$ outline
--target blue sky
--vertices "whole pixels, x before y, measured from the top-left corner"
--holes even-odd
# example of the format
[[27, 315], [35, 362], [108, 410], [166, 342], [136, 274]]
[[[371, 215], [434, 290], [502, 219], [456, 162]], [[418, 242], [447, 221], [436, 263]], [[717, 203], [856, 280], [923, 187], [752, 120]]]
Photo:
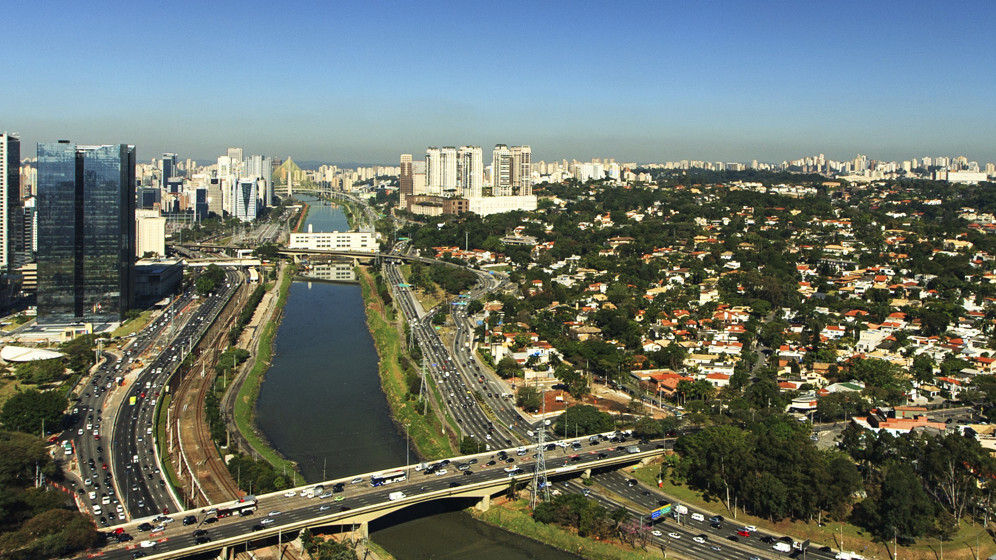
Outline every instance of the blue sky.
[[401, 152], [421, 153], [430, 145], [530, 144], [536, 159], [607, 157], [642, 162], [684, 159], [780, 161], [817, 153], [844, 160], [860, 153], [883, 160], [928, 155], [964, 155], [981, 162], [996, 160], [996, 36], [990, 31], [996, 12], [995, 2], [502, 2], [201, 2], [13, 2], [5, 7], [0, 29], [7, 47], [1, 60], [0, 129], [21, 133], [25, 156], [33, 155], [35, 142], [68, 138], [81, 143], [132, 143], [143, 162], [166, 150], [201, 160], [213, 159], [228, 146], [300, 160], [394, 163]]

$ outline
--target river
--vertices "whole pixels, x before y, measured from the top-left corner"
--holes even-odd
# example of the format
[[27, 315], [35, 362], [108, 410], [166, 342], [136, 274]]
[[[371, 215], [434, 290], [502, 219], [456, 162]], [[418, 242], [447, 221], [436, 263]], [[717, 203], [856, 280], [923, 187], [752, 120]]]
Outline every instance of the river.
[[[275, 345], [275, 355], [260, 391], [256, 412], [257, 424], [273, 447], [299, 464], [302, 475], [312, 482], [379, 470], [406, 463], [406, 440], [393, 422], [377, 374], [378, 357], [366, 324], [362, 295], [358, 285], [295, 281], [291, 286]], [[577, 557], [476, 521], [472, 516], [441, 503], [385, 522], [371, 524], [371, 539], [400, 560], [473, 558], [479, 560], [573, 559]], [[306, 197], [311, 207], [305, 223], [312, 225], [314, 231], [349, 230], [342, 210]]]

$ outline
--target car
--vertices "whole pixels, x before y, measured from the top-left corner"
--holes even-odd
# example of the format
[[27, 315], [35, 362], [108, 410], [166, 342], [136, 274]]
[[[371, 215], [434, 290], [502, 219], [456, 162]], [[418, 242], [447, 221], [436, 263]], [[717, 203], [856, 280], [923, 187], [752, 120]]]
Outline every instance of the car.
[[452, 488], [461, 486], [462, 485], [458, 482], [450, 482], [448, 486], [450, 487], [448, 488]]
[[344, 500], [344, 497], [342, 496], [336, 496], [334, 499], [335, 502], [340, 502]]
[[719, 552], [722, 550], [720, 546], [716, 545], [712, 545], [711, 547], [710, 545], [710, 549], [714, 551]]
[[203, 523], [206, 524], [212, 524], [218, 522], [218, 518], [216, 517], [209, 517], [205, 519], [204, 519]]
[[774, 537], [765, 535], [767, 536], [763, 536], [759, 539], [762, 543], [767, 544], [773, 544], [776, 540]]
[[355, 484], [364, 482], [362, 477], [356, 477], [350, 481], [350, 484]]
[[185, 526], [194, 524], [198, 523], [196, 517], [192, 515], [188, 515], [183, 518], [182, 523]]
[[651, 531], [651, 534], [656, 537], [660, 537], [664, 535], [663, 534], [660, 530], [655, 530]]
[[743, 530], [753, 533], [753, 532], [757, 532], [757, 527], [753, 525], [744, 525]]
[[138, 525], [137, 528], [140, 531], [150, 531], [153, 527], [150, 523], [146, 522], [145, 522]]
[[202, 529], [197, 529], [192, 533], [194, 537], [197, 537], [202, 536], [207, 534], [207, 531]]
[[704, 521], [704, 517], [703, 514], [699, 513], [691, 513], [690, 517], [691, 517], [692, 520], [697, 521]]
[[319, 509], [320, 512], [331, 510], [333, 506], [329, 505], [330, 504], [327, 504], [320, 506]]
[[298, 496], [296, 495], [298, 494], [294, 491], [289, 491], [285, 493], [284, 492], [284, 497], [288, 497], [289, 498]]
[[668, 532], [668, 537], [676, 540], [681, 539], [681, 535], [675, 532], [670, 532], [669, 534]]
[[325, 499], [329, 498], [333, 496], [333, 492], [331, 491], [326, 491], [321, 493], [318, 497], [320, 499]]
[[151, 548], [155, 547], [157, 543], [156, 541], [148, 540], [144, 540], [140, 542], [140, 547], [145, 548]]
[[144, 551], [140, 550], [135, 550], [132, 555], [133, 560], [134, 559], [143, 558], [147, 556], [147, 555]]
[[282, 512], [279, 510], [275, 510], [271, 511], [267, 514], [269, 517], [273, 517], [281, 514]]
[[126, 533], [121, 533], [116, 535], [116, 540], [120, 543], [128, 542], [133, 540], [132, 536]]
[[260, 521], [261, 526], [262, 525], [266, 525], [271, 524], [275, 522], [275, 520], [271, 518], [265, 518]]
[[256, 524], [258, 525], [254, 525], [251, 527], [251, 531], [254, 532], [259, 531], [264, 529], [263, 525], [261, 524]]
[[739, 537], [736, 535], [730, 535], [726, 537], [729, 540], [733, 542], [739, 542]]
[[440, 469], [435, 471], [435, 475], [437, 476], [441, 476], [447, 474], [448, 471], [445, 469]]
[[737, 531], [737, 535], [741, 536], [742, 537], [748, 538], [752, 535], [749, 531], [742, 529], [741, 529]]
[[692, 540], [697, 543], [702, 544], [706, 543], [707, 537], [707, 536], [703, 534], [699, 534], [701, 535], [694, 536]]
[[634, 478], [632, 478], [627, 480], [627, 486], [632, 487], [636, 486], [638, 484], [638, 480]]

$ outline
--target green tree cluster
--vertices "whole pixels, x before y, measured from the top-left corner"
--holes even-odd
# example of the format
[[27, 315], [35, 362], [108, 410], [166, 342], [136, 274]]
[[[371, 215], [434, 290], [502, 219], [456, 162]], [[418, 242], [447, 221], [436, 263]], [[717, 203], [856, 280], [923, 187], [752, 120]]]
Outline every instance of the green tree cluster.
[[558, 525], [576, 530], [579, 536], [603, 539], [611, 537], [615, 531], [616, 523], [606, 508], [600, 504], [580, 494], [571, 493], [554, 496], [551, 500], [537, 504], [533, 514], [534, 520], [541, 523]]
[[0, 413], [0, 422], [6, 430], [36, 434], [44, 433], [52, 433], [61, 431], [68, 400], [57, 391], [49, 391], [25, 390], [15, 394], [5, 402]]
[[612, 430], [614, 426], [612, 416], [605, 412], [599, 411], [595, 406], [579, 404], [568, 407], [556, 420], [553, 429], [556, 434], [566, 437], [574, 437], [605, 432]]
[[240, 489], [250, 494], [260, 494], [287, 489], [293, 486], [292, 481], [293, 473], [280, 473], [268, 462], [264, 460], [256, 460], [243, 454], [237, 454], [229, 460], [227, 467]]

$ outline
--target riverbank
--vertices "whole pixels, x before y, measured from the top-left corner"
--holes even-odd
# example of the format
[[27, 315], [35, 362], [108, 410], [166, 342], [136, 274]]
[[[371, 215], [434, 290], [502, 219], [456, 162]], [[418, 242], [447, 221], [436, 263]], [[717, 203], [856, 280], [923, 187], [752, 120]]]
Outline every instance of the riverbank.
[[296, 463], [283, 457], [264, 440], [255, 424], [255, 408], [262, 382], [271, 362], [276, 337], [296, 267], [292, 264], [281, 269], [277, 289], [277, 295], [269, 312], [269, 320], [262, 321], [263, 326], [259, 334], [254, 357], [236, 396], [233, 408], [233, 416], [238, 431], [258, 456], [265, 460], [278, 470], [286, 470], [294, 473], [295, 478], [301, 476]]
[[408, 433], [417, 452], [424, 459], [437, 459], [453, 456], [455, 452], [453, 442], [441, 434], [445, 431], [435, 415], [422, 415], [417, 401], [408, 400], [408, 391], [400, 359], [404, 352], [399, 322], [389, 318], [385, 302], [379, 297], [374, 278], [366, 267], [357, 267], [357, 276], [360, 282], [367, 320], [367, 324], [379, 357], [378, 369], [382, 387], [396, 424], [407, 427]]

